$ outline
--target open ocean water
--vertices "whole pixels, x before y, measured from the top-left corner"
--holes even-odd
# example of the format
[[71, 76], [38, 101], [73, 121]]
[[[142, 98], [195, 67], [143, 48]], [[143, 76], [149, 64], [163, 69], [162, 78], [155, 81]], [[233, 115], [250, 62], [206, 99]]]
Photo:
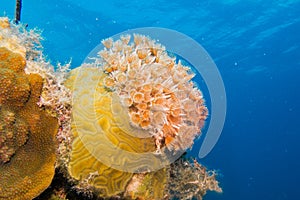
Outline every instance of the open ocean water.
[[[66, 63], [72, 58], [72, 68], [79, 66], [88, 54], [101, 40], [129, 29], [144, 27], [161, 27], [175, 30], [187, 35], [195, 40], [203, 46], [215, 62], [224, 82], [227, 98], [227, 112], [225, 124], [220, 138], [213, 150], [200, 162], [211, 169], [217, 169], [220, 175], [219, 179], [224, 192], [220, 194], [210, 193], [204, 198], [208, 200], [295, 200], [300, 199], [299, 189], [300, 185], [300, 117], [300, 0], [294, 0], [208, 0], [169, 1], [161, 0], [106, 1], [88, 0], [54, 0], [50, 1], [38, 0], [23, 0], [21, 23], [27, 23], [29, 28], [37, 27], [43, 31], [45, 53], [54, 64], [58, 62]], [[0, 14], [13, 18], [15, 1], [11, 0], [0, 0]], [[200, 137], [189, 154], [197, 158], [201, 141]]]

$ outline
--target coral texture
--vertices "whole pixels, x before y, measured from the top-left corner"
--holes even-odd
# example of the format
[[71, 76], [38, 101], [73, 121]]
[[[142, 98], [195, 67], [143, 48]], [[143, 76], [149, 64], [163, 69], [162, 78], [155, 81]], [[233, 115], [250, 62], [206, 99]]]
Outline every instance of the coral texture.
[[195, 160], [192, 163], [188, 161], [184, 161], [183, 159], [179, 159], [179, 160], [171, 164], [169, 171], [170, 173], [170, 177], [168, 185], [168, 199], [181, 199], [185, 200], [194, 199], [202, 200], [207, 191], [214, 191], [219, 193], [223, 192], [219, 185], [219, 183], [216, 179], [217, 172], [213, 171], [209, 171]]
[[27, 122], [25, 121], [13, 111], [8, 109], [9, 108], [1, 108], [0, 113], [0, 164], [2, 164], [8, 162], [13, 155], [15, 154], [19, 147], [20, 147], [24, 145], [28, 138], [29, 130], [29, 126]]
[[143, 174], [135, 174], [127, 186], [124, 196], [131, 199], [142, 199], [146, 200], [159, 199], [166, 199], [164, 198], [168, 195], [167, 192], [167, 183], [169, 178], [168, 175], [168, 168], [164, 168], [157, 171]]
[[23, 71], [26, 64], [25, 59], [19, 54], [13, 52], [1, 46], [0, 51], [0, 90], [1, 130], [0, 154], [1, 158], [0, 163], [0, 199], [31, 199], [35, 197], [48, 187], [54, 174], [54, 166], [56, 158], [55, 153], [56, 144], [54, 139], [57, 132], [58, 126], [57, 119], [52, 117], [45, 111], [40, 109], [37, 104], [42, 91], [43, 81], [42, 77], [36, 74], [27, 74]]
[[10, 23], [8, 18], [6, 17], [1, 17], [0, 20], [0, 45], [1, 47], [5, 47], [11, 51], [20, 54], [22, 57], [27, 58], [37, 58], [41, 55], [41, 51], [42, 47], [40, 43], [41, 39], [40, 33], [36, 29], [27, 31], [25, 26], [21, 24], [17, 25], [12, 24]]
[[[164, 47], [147, 37], [139, 35], [134, 35], [134, 42], [130, 43], [130, 36], [126, 35], [115, 42], [110, 38], [103, 41], [105, 48], [101, 51], [93, 64], [85, 64], [72, 72], [68, 84], [73, 91], [72, 118], [72, 130], [74, 138], [69, 166], [69, 175], [80, 182], [76, 187], [87, 193], [93, 191], [104, 197], [116, 196], [122, 194], [126, 189], [129, 196], [149, 199], [162, 198], [164, 193], [156, 188], [157, 184], [163, 189], [167, 181], [158, 182], [159, 179], [166, 180], [166, 175], [160, 172], [146, 173], [148, 171], [155, 171], [162, 168], [171, 162], [172, 158], [165, 155], [161, 150], [164, 146], [171, 151], [182, 152], [193, 145], [193, 140], [201, 133], [201, 129], [207, 116], [207, 112], [202, 95], [191, 80], [194, 75], [187, 66], [183, 66], [180, 62], [176, 63], [175, 58], [171, 58], [166, 52]], [[126, 188], [127, 184], [136, 185], [133, 180], [137, 177], [141, 183], [137, 191]], [[144, 172], [144, 176], [134, 174], [138, 172]], [[151, 194], [146, 193], [151, 190]]]
[[[59, 64], [56, 72], [53, 66], [45, 60], [42, 46], [40, 42], [42, 39], [38, 30], [29, 30], [22, 24], [15, 25], [9, 22], [9, 18], [0, 18], [0, 117], [0, 174], [0, 199], [32, 199], [48, 187], [54, 174], [55, 162], [58, 167], [63, 165], [69, 157], [69, 151], [72, 137], [70, 135], [70, 109], [71, 96], [69, 91], [63, 84], [65, 78], [68, 71], [69, 64], [63, 66]], [[56, 163], [56, 159], [55, 150], [59, 158]], [[60, 144], [58, 149], [55, 138]]]
[[[58, 64], [56, 70], [53, 65], [46, 61], [41, 43], [42, 38], [39, 31], [37, 29], [27, 30], [25, 26], [21, 24], [17, 25], [10, 23], [8, 18], [2, 17], [0, 20], [0, 47], [4, 47], [19, 55], [17, 56], [7, 57], [6, 61], [2, 61], [2, 65], [6, 65], [10, 63], [13, 63], [11, 67], [25, 71], [26, 74], [39, 74], [43, 80], [43, 84], [42, 93], [37, 103], [41, 109], [45, 109], [52, 116], [58, 119], [59, 129], [56, 136], [59, 145], [56, 151], [58, 160], [57, 161], [56, 166], [64, 170], [66, 170], [67, 163], [69, 162], [69, 158], [72, 140], [72, 137], [70, 129], [71, 111], [71, 92], [63, 85], [69, 71], [70, 63], [64, 65]], [[4, 90], [0, 92], [13, 95], [13, 94], [24, 95], [26, 96], [28, 91], [28, 85], [26, 85], [26, 81], [21, 80], [17, 80], [20, 84], [16, 88], [23, 91], [22, 93], [13, 90], [9, 91]], [[22, 105], [23, 101], [26, 101], [26, 98], [22, 98], [16, 97], [18, 100], [14, 103]], [[26, 68], [19, 66], [24, 66], [25, 60], [15, 58], [20, 57], [26, 58]], [[8, 76], [10, 72], [4, 72]]]
[[156, 141], [156, 146], [158, 151], [164, 146], [176, 150], [181, 149], [185, 150], [191, 147], [196, 136], [201, 133], [201, 129], [207, 116], [207, 109], [204, 104], [204, 100], [201, 92], [194, 84], [191, 80], [194, 76], [189, 67], [183, 66], [180, 61], [176, 64], [176, 59], [169, 56], [163, 46], [145, 36], [134, 34], [133, 43], [129, 43], [131, 36], [129, 35], [121, 36], [121, 39], [114, 42], [111, 38], [101, 41], [106, 48], [98, 53], [101, 58], [99, 62], [107, 76], [104, 80], [105, 86], [116, 93], [120, 98], [122, 103], [128, 110], [128, 116], [132, 126], [148, 131], [150, 135], [154, 137]]
[[57, 135], [56, 133], [56, 138], [58, 142], [57, 155], [57, 160], [56, 167], [60, 167], [61, 170], [66, 170], [68, 164], [70, 159], [70, 154], [73, 137], [71, 134], [71, 126], [70, 128], [71, 120], [71, 93], [69, 89], [65, 86], [65, 81], [69, 72], [70, 63], [64, 65], [58, 64], [56, 71], [55, 71], [53, 66], [48, 62], [46, 62], [42, 59], [37, 62], [30, 62], [25, 69], [26, 73], [36, 73], [42, 76], [44, 81], [42, 93], [38, 103], [39, 107], [46, 109], [49, 114], [54, 117], [58, 119], [59, 127]]
[[79, 181], [76, 187], [79, 191], [88, 194], [92, 192], [102, 197], [109, 197], [120, 194], [124, 191], [126, 186], [132, 175], [131, 173], [123, 172], [109, 167], [103, 164], [96, 159], [84, 146], [80, 140], [80, 138], [75, 133], [74, 137], [75, 137], [72, 148], [73, 148], [69, 170], [71, 177]]
[[[143, 139], [134, 137], [123, 130], [116, 121], [113, 114], [113, 108], [116, 108], [112, 101], [112, 93], [106, 91], [102, 81], [106, 74], [99, 72], [99, 68], [83, 68], [79, 71], [83, 75], [77, 78], [83, 77], [85, 79], [76, 81], [86, 84], [81, 89], [72, 87], [76, 90], [73, 105], [73, 117], [77, 120], [73, 120], [72, 129], [74, 140], [72, 146], [71, 160], [69, 166], [69, 172], [72, 177], [80, 182], [76, 187], [79, 191], [87, 193], [93, 191], [104, 197], [116, 196], [124, 192], [127, 184], [134, 174], [114, 169], [102, 163], [90, 152], [97, 152], [102, 154], [111, 155], [110, 148], [103, 148], [103, 145], [111, 145], [116, 146], [126, 151], [139, 153], [146, 152], [150, 152], [155, 150], [155, 144], [152, 138]], [[93, 101], [94, 91], [93, 86], [96, 86], [97, 94], [101, 94], [101, 98], [97, 99], [94, 106], [90, 107], [87, 103], [83, 106], [82, 101], [78, 101], [76, 97], [78, 94], [84, 102]], [[103, 131], [96, 134], [90, 135], [89, 132], [94, 132], [97, 128], [94, 123], [101, 127]], [[70, 77], [74, 82], [76, 75], [76, 69]], [[103, 137], [107, 138], [109, 142], [104, 144], [102, 143]], [[121, 158], [116, 162], [126, 162], [125, 158]], [[68, 85], [74, 86], [70, 79]], [[93, 144], [86, 146], [82, 142]], [[80, 135], [77, 131], [81, 131]], [[93, 116], [95, 113], [97, 117]]]

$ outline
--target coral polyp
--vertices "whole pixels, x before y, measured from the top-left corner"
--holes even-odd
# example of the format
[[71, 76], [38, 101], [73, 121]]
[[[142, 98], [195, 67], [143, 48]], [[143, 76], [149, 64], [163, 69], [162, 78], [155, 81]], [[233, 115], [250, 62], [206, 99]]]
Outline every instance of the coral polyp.
[[9, 162], [12, 157], [20, 147], [22, 147], [28, 139], [29, 133], [29, 124], [16, 113], [12, 110], [8, 108], [4, 108], [0, 109], [0, 164], [6, 163]]
[[180, 61], [176, 63], [176, 58], [169, 56], [164, 47], [147, 37], [142, 35], [134, 34], [133, 43], [129, 43], [131, 35], [121, 36], [121, 39], [114, 42], [111, 38], [101, 41], [106, 48], [99, 53], [104, 72], [107, 76], [104, 80], [104, 85], [119, 96], [122, 104], [128, 111], [128, 115], [132, 126], [148, 131], [155, 139], [158, 152], [165, 145], [170, 149], [186, 149], [192, 146], [195, 138], [201, 133], [201, 129], [208, 114], [201, 91], [195, 85], [191, 80], [194, 76], [189, 67], [182, 65]]

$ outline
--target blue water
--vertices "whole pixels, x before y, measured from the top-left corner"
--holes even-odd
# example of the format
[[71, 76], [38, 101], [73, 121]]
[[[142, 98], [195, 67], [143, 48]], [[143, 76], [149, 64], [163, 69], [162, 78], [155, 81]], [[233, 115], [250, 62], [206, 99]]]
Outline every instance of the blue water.
[[[300, 101], [300, 0], [260, 0], [252, 1], [248, 0], [184, 1], [143, 0], [137, 1], [112, 1], [111, 3], [94, 0], [55, 0], [49, 1], [37, 0], [25, 1], [23, 5], [21, 22], [28, 23], [29, 28], [38, 27], [43, 30], [45, 52], [53, 63], [69, 61], [72, 56], [72, 68], [79, 66], [89, 52], [103, 39], [110, 36], [128, 29], [149, 26], [163, 27], [179, 31], [193, 38], [203, 46], [214, 60], [222, 76], [226, 88], [227, 98], [227, 114], [224, 128], [218, 143], [210, 154], [200, 161], [209, 168], [216, 168], [221, 175], [219, 179], [224, 190], [223, 194], [209, 193], [205, 199], [210, 200], [216, 199], [229, 200], [282, 200], [286, 199], [290, 200], [299, 199], [300, 174], [300, 133], [299, 129]], [[14, 0], [0, 0], [0, 14], [4, 14], [10, 17], [14, 15]], [[198, 157], [200, 139], [192, 151], [193, 156]]]

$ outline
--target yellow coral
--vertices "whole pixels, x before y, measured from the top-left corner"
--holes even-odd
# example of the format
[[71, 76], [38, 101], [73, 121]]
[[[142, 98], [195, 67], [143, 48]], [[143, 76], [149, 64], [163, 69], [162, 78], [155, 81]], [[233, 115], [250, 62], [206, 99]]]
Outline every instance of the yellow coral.
[[[79, 186], [83, 191], [89, 188], [93, 187], [92, 191], [99, 193], [103, 197], [107, 197], [111, 196], [116, 195], [124, 191], [127, 184], [130, 179], [131, 179], [132, 175], [131, 173], [123, 172], [109, 167], [105, 165], [100, 162], [85, 148], [77, 134], [73, 132], [75, 138], [73, 142], [72, 148], [71, 161], [69, 167], [69, 172], [71, 177], [82, 182], [87, 181], [88, 183], [87, 185]], [[95, 173], [96, 171], [96, 175], [90, 178], [90, 174]]]
[[1, 135], [6, 137], [0, 145], [11, 147], [14, 151], [6, 156], [0, 153], [1, 157], [0, 164], [0, 199], [32, 199], [38, 195], [49, 186], [54, 175], [55, 149], [56, 144], [54, 140], [58, 127], [57, 119], [50, 116], [44, 111], [37, 106], [42, 89], [43, 84], [43, 80], [38, 74], [25, 74], [24, 69], [26, 63], [24, 58], [18, 54], [16, 54], [5, 48], [1, 47], [0, 50], [0, 95], [1, 123], [3, 122], [6, 130], [2, 130]]
[[130, 197], [130, 199], [141, 199], [146, 200], [161, 199], [165, 199], [165, 198], [167, 194], [167, 189], [166, 187], [168, 179], [168, 169], [164, 168], [157, 171], [144, 174], [135, 174], [132, 179], [127, 186], [124, 196]]
[[[80, 76], [84, 80], [76, 80], [86, 84], [82, 89], [73, 86], [71, 82], [77, 79], [76, 74], [77, 70], [73, 71], [67, 84], [72, 86], [74, 94], [73, 117], [74, 119], [72, 129], [74, 139], [72, 147], [71, 160], [69, 166], [69, 172], [72, 177], [80, 181], [87, 179], [90, 186], [93, 186], [93, 190], [101, 194], [101, 196], [112, 196], [124, 192], [126, 186], [133, 174], [115, 169], [102, 163], [95, 154], [90, 152], [99, 152], [96, 154], [105, 154], [109, 156], [115, 152], [111, 150], [117, 147], [126, 151], [138, 153], [147, 152], [151, 152], [155, 150], [155, 144], [153, 138], [138, 138], [128, 134], [128, 126], [121, 125], [124, 121], [122, 117], [113, 113], [120, 112], [120, 105], [114, 104], [112, 93], [106, 91], [102, 84], [105, 74], [101, 73], [97, 68], [84, 68], [80, 70]], [[90, 108], [90, 102], [94, 95], [94, 86], [97, 93], [101, 95]], [[116, 163], [126, 162], [127, 157], [121, 158]], [[103, 130], [97, 133], [97, 127], [94, 122]], [[91, 179], [90, 174], [97, 172]], [[87, 102], [83, 108], [82, 101]], [[91, 135], [88, 133], [92, 132], [96, 133]], [[79, 94], [81, 101], [78, 102]], [[103, 137], [107, 138], [107, 143]], [[96, 118], [93, 114], [98, 116]], [[90, 145], [86, 145], [88, 142]], [[115, 106], [110, 106], [112, 104]]]
[[[200, 134], [207, 112], [202, 95], [191, 80], [194, 75], [190, 72], [189, 68], [175, 62], [174, 58], [169, 57], [163, 47], [146, 37], [139, 35], [134, 35], [134, 43], [129, 45], [130, 37], [127, 35], [116, 41], [109, 39], [103, 41], [104, 49], [98, 53], [101, 58], [96, 58], [96, 63], [101, 65], [99, 68], [92, 64], [86, 64], [75, 70], [70, 82], [73, 91], [72, 120], [72, 128], [74, 139], [69, 167], [69, 174], [75, 179], [80, 181], [79, 185], [87, 188], [91, 187], [105, 197], [117, 195], [125, 191], [125, 187], [130, 180], [133, 174], [143, 172], [156, 171], [165, 167], [179, 157], [186, 149], [191, 147], [196, 136]], [[162, 198], [163, 194], [159, 193], [149, 181], [153, 182], [163, 177], [158, 174], [149, 174], [145, 176], [145, 187], [153, 190], [152, 194], [132, 193], [128, 195], [144, 198]]]

